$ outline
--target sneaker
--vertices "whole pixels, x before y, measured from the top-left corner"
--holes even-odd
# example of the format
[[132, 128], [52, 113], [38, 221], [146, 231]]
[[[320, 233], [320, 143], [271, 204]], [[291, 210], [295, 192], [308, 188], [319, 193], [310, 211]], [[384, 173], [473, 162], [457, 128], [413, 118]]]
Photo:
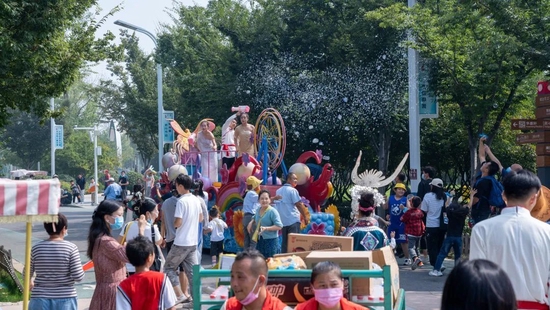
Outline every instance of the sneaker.
[[446, 267], [442, 266], [440, 269], [440, 272], [443, 273], [445, 271]]
[[398, 256], [400, 258], [402, 258], [406, 256], [402, 253], [399, 253]]
[[430, 277], [431, 276], [438, 277], [444, 276], [443, 275], [441, 271], [433, 270], [429, 272]]
[[187, 303], [184, 303], [180, 309], [193, 309], [194, 305], [193, 301], [191, 301]]
[[420, 259], [417, 256], [413, 262], [411, 266], [412, 271], [413, 270], [417, 269], [418, 266], [422, 263]]
[[402, 263], [406, 266], [408, 266], [412, 264], [412, 263], [411, 259], [407, 259], [409, 258], [405, 259], [404, 263]]

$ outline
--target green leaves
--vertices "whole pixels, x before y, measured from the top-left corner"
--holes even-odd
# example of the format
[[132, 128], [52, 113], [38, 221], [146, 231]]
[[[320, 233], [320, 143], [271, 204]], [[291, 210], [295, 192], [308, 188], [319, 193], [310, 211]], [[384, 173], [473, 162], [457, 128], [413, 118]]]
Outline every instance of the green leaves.
[[42, 118], [48, 116], [48, 98], [58, 96], [69, 88], [79, 77], [79, 71], [88, 60], [95, 61], [103, 58], [107, 55], [114, 56], [110, 51], [111, 47], [108, 42], [113, 38], [111, 33], [96, 41], [95, 31], [98, 24], [87, 15], [88, 10], [96, 4], [96, 0], [68, 0], [34, 1], [17, 0], [1, 3], [0, 8], [0, 74], [0, 126], [6, 125], [11, 109], [32, 112]]

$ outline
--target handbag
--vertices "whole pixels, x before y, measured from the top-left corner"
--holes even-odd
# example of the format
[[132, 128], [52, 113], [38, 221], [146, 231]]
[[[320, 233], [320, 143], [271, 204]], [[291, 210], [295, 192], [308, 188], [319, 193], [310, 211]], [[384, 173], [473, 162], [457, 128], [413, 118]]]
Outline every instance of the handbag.
[[125, 231], [123, 237], [120, 242], [121, 245], [124, 245], [126, 241], [128, 232], [130, 227], [133, 223], [134, 222], [129, 222], [126, 226]]
[[151, 264], [150, 270], [157, 271], [161, 272], [162, 268], [162, 255], [159, 250], [157, 245], [155, 242], [155, 226], [151, 224], [152, 241], [153, 239], [155, 258], [152, 265]]
[[[260, 218], [256, 224], [256, 227], [251, 239], [252, 239], [253, 242], [257, 242], [259, 237], [259, 230], [261, 225], [260, 225], [263, 218], [267, 213], [271, 207], [268, 207], [265, 211], [263, 215]], [[259, 213], [259, 210], [258, 211]]]

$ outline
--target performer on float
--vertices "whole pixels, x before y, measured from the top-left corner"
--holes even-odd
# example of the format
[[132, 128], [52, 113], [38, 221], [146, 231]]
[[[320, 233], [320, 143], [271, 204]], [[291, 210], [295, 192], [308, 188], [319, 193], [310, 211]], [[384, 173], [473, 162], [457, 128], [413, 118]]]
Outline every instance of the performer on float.
[[244, 153], [248, 153], [251, 157], [256, 157], [254, 142], [255, 125], [248, 124], [249, 118], [248, 113], [242, 113], [240, 116], [241, 124], [235, 128], [234, 138], [237, 152], [238, 152], [238, 157], [241, 157]]
[[222, 165], [225, 164], [227, 169], [231, 168], [235, 160], [235, 153], [236, 149], [235, 142], [235, 128], [237, 125], [237, 117], [240, 116], [240, 112], [230, 116], [225, 122], [222, 126], [222, 145], [221, 149], [222, 153]]
[[208, 178], [212, 182], [218, 182], [218, 170], [217, 145], [213, 133], [209, 130], [209, 126], [208, 121], [205, 120], [200, 123], [200, 130], [197, 134], [196, 142], [195, 145], [199, 151], [201, 156], [201, 175]]

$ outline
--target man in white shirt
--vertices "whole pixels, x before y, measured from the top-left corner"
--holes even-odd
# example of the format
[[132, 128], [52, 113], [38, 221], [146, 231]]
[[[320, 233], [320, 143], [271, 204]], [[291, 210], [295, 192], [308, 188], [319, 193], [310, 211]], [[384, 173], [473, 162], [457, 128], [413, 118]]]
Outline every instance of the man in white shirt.
[[192, 292], [193, 272], [193, 266], [200, 263], [197, 260], [197, 251], [199, 222], [203, 220], [203, 216], [201, 210], [201, 204], [199, 198], [190, 193], [193, 182], [189, 176], [181, 174], [175, 179], [177, 192], [181, 195], [177, 203], [174, 218], [174, 226], [176, 229], [176, 235], [171, 249], [166, 259], [165, 271], [171, 282], [174, 286], [174, 290], [178, 299], [178, 303], [186, 302], [188, 298], [183, 294], [177, 272], [178, 266], [183, 263], [184, 270], [188, 278], [190, 291]]
[[550, 274], [550, 225], [531, 217], [530, 211], [535, 205], [541, 186], [540, 181], [536, 175], [526, 170], [521, 170], [517, 172], [511, 172], [503, 179], [504, 195], [508, 207], [503, 209], [501, 215], [489, 219], [476, 224], [472, 230], [470, 259], [486, 259], [494, 262], [503, 268], [511, 280], [518, 302], [518, 309], [549, 309], [549, 301], [548, 297]]

